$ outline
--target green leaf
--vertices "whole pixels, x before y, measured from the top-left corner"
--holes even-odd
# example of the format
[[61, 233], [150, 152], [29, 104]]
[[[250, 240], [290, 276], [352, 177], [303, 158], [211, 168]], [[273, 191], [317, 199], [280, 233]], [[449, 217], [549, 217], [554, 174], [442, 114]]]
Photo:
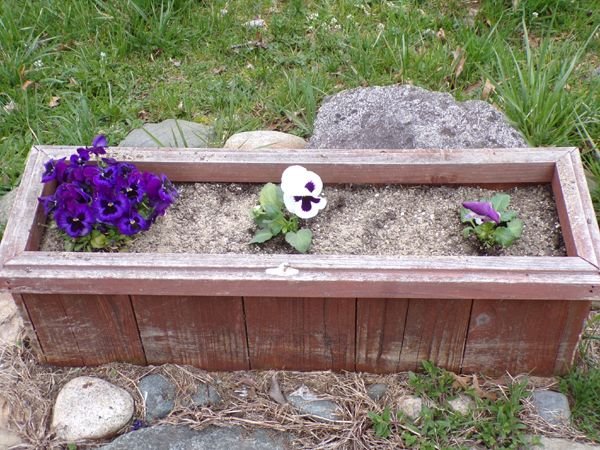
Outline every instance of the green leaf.
[[474, 230], [472, 227], [468, 227], [464, 229], [463, 230], [463, 237], [467, 238], [471, 235]]
[[92, 236], [90, 242], [92, 248], [97, 249], [101, 249], [106, 247], [108, 243], [108, 240], [106, 236], [98, 231], [96, 231], [96, 230], [92, 232]]
[[510, 202], [510, 196], [507, 194], [497, 194], [492, 197], [491, 202], [495, 210], [500, 212], [506, 210]]
[[517, 237], [506, 227], [497, 227], [494, 233], [494, 237], [496, 242], [503, 247], [507, 247], [513, 244]]
[[249, 242], [250, 244], [257, 243], [263, 243], [272, 238], [274, 236], [273, 235], [270, 230], [266, 229], [259, 229], [255, 234], [251, 241]]
[[309, 229], [303, 228], [296, 232], [288, 232], [285, 236], [285, 240], [300, 253], [306, 253], [311, 245], [312, 239], [312, 233]]
[[266, 210], [270, 206], [280, 211], [283, 206], [283, 194], [280, 187], [272, 183], [266, 183], [261, 190], [259, 198], [260, 203]]
[[504, 211], [500, 213], [501, 218], [501, 222], [509, 222], [514, 219], [517, 215], [518, 214], [514, 211]]
[[516, 237], [514, 238], [518, 238], [521, 236], [523, 228], [523, 221], [520, 219], [512, 219], [507, 225], [508, 230]]

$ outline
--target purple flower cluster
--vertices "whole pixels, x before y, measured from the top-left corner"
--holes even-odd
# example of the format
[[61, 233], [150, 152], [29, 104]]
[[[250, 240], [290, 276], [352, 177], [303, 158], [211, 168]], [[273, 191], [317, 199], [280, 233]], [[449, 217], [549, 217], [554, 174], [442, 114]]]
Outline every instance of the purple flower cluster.
[[[105, 234], [112, 226], [121, 234], [129, 236], [148, 229], [158, 216], [162, 216], [177, 197], [176, 189], [166, 176], [145, 172], [140, 172], [135, 165], [100, 156], [106, 154], [107, 142], [105, 136], [95, 136], [91, 147], [77, 149], [76, 153], [67, 158], [48, 161], [45, 165], [45, 171], [42, 176], [42, 183], [54, 181], [58, 184], [54, 194], [39, 198], [47, 215], [52, 215], [58, 227], [73, 238], [84, 237], [96, 229]], [[90, 159], [93, 154], [99, 162], [93, 165]]]

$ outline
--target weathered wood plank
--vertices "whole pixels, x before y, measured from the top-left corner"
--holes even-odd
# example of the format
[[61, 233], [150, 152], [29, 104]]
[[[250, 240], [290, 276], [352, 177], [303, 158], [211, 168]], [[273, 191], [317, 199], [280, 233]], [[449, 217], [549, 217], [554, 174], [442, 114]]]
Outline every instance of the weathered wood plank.
[[36, 222], [37, 217], [38, 203], [37, 198], [43, 194], [43, 185], [41, 182], [41, 176], [43, 167], [43, 163], [47, 157], [38, 151], [32, 150], [29, 155], [13, 205], [9, 216], [0, 246], [0, 264], [26, 249], [29, 242], [34, 239], [39, 235], [39, 227]]
[[565, 321], [563, 326], [562, 333], [559, 342], [553, 373], [556, 374], [566, 374], [572, 366], [578, 345], [585, 328], [585, 323], [588, 318], [591, 306], [591, 302], [568, 302]]
[[403, 371], [420, 369], [422, 360], [429, 360], [442, 367], [455, 372], [460, 371], [471, 311], [472, 300], [466, 299], [449, 300], [423, 299], [411, 299], [409, 302], [401, 354], [401, 363], [398, 368]]
[[552, 183], [558, 213], [567, 252], [569, 256], [579, 256], [597, 266], [598, 262], [593, 240], [590, 231], [590, 226], [595, 220], [594, 216], [589, 217], [589, 211], [584, 208], [581, 196], [580, 185], [577, 180], [570, 154], [556, 162], [556, 168]]
[[408, 300], [401, 299], [357, 298], [356, 341], [356, 371], [362, 371], [380, 373], [389, 373], [401, 371], [401, 357], [408, 306]]
[[[585, 216], [591, 243], [591, 251], [593, 252], [597, 262], [600, 262], [600, 232], [597, 221], [594, 207], [591, 198], [579, 151], [575, 148], [570, 154], [576, 184], [578, 188], [582, 209], [581, 213]], [[592, 257], [588, 258], [584, 255], [578, 255], [591, 262]]]
[[244, 297], [251, 369], [337, 370], [355, 370], [355, 298], [292, 298]]
[[[120, 255], [26, 252], [7, 262], [0, 273], [0, 285], [14, 292], [71, 292], [116, 294], [124, 292], [153, 295], [194, 295], [200, 288], [205, 295], [226, 296], [259, 296], [267, 289], [275, 296], [287, 297], [301, 286], [304, 297], [439, 298], [441, 291], [445, 298], [570, 299], [592, 300], [600, 294], [600, 276], [596, 267], [578, 258], [557, 257], [503, 258], [486, 257], [392, 258], [358, 256], [280, 255], [201, 255], [161, 254], [161, 259], [151, 254]], [[266, 273], [267, 269], [279, 266], [283, 262], [299, 270], [295, 276], [283, 277]], [[111, 283], [92, 283], [98, 279], [110, 279]]]
[[60, 365], [97, 365], [114, 361], [118, 361], [142, 364], [146, 363], [129, 297], [125, 295], [111, 296], [89, 295], [49, 295], [23, 294], [23, 299], [48, 363]]
[[589, 302], [572, 302], [568, 301], [540, 302], [521, 300], [474, 300], [464, 357], [462, 371], [467, 372], [484, 371], [488, 374], [518, 373], [529, 372], [537, 375], [546, 376], [554, 374], [556, 370], [563, 371], [569, 364], [582, 326], [581, 317], [589, 307]]
[[[450, 150], [436, 149], [394, 150], [370, 149], [352, 150], [340, 149], [316, 150], [306, 149], [302, 150], [282, 149], [246, 151], [238, 151], [206, 149], [169, 149], [111, 148], [110, 153], [114, 158], [135, 162], [141, 169], [164, 173], [175, 181], [240, 182], [262, 182], [278, 180], [286, 167], [293, 164], [300, 164], [318, 172], [326, 183], [384, 183], [421, 184], [550, 182], [556, 159], [567, 152], [568, 148], [540, 149], [484, 149], [474, 150], [454, 149]], [[43, 149], [54, 156], [65, 156], [74, 151], [75, 147], [48, 147]]]
[[246, 337], [241, 297], [219, 297], [189, 296], [185, 297], [165, 296], [133, 296], [132, 300], [141, 338], [149, 365], [166, 363], [187, 364], [209, 370], [244, 370], [249, 368]]

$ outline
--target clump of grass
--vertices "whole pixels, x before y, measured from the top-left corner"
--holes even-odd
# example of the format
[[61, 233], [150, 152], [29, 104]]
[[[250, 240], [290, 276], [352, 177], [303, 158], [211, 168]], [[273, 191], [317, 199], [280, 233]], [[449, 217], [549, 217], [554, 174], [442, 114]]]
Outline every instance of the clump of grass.
[[[410, 372], [408, 383], [413, 392], [425, 401], [420, 416], [413, 421], [401, 412], [393, 412], [388, 406], [380, 413], [369, 413], [375, 434], [383, 440], [395, 433], [399, 434], [404, 445], [408, 448], [430, 449], [439, 448], [468, 448], [478, 444], [491, 448], [518, 448], [532, 444], [525, 434], [526, 426], [519, 418], [523, 411], [522, 400], [528, 396], [525, 382], [515, 382], [502, 391], [500, 398], [477, 389], [465, 388], [457, 381], [457, 376], [428, 362], [423, 362], [424, 373], [416, 374]], [[474, 406], [471, 411], [464, 415], [452, 409], [447, 402], [461, 393], [472, 397]]]
[[567, 146], [573, 143], [575, 134], [587, 133], [586, 122], [600, 113], [598, 105], [588, 104], [589, 94], [582, 90], [571, 92], [570, 82], [575, 69], [580, 62], [587, 47], [599, 28], [594, 30], [585, 43], [574, 50], [574, 45], [561, 45], [560, 50], [552, 40], [543, 37], [537, 49], [532, 48], [527, 28], [523, 21], [523, 43], [525, 51], [525, 61], [520, 60], [513, 48], [495, 49], [496, 65], [499, 77], [495, 81], [496, 89], [501, 106], [508, 117], [519, 128], [531, 146]]
[[572, 420], [576, 427], [586, 434], [587, 437], [596, 441], [600, 441], [600, 368], [593, 368], [587, 371], [576, 369], [560, 380], [560, 388], [562, 392], [570, 397], [571, 405]]

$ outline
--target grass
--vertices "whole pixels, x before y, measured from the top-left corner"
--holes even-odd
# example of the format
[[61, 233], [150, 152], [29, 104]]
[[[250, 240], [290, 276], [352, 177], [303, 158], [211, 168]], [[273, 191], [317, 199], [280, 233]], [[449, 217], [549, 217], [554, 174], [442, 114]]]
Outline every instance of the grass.
[[[316, 112], [324, 97], [348, 88], [409, 82], [430, 89], [452, 92], [458, 99], [479, 99], [486, 78], [498, 81], [497, 94], [490, 99], [504, 109], [533, 145], [573, 145], [593, 150], [598, 136], [598, 78], [589, 76], [598, 62], [599, 40], [589, 40], [600, 17], [594, 1], [522, 1], [516, 9], [511, 2], [472, 2], [431, 0], [391, 1], [348, 0], [199, 2], [190, 0], [64, 1], [35, 0], [22, 5], [14, 0], [6, 0], [0, 8], [0, 194], [17, 185], [25, 156], [32, 143], [59, 144], [86, 144], [97, 132], [104, 132], [114, 144], [143, 122], [175, 117], [213, 125], [217, 133], [217, 146], [234, 132], [260, 128], [275, 129], [306, 137], [311, 134]], [[461, 47], [467, 57], [459, 74], [452, 52]], [[250, 29], [243, 24], [259, 16], [267, 22], [267, 28]], [[551, 120], [530, 107], [543, 99], [545, 112], [553, 115]], [[518, 76], [537, 68], [532, 86]], [[588, 157], [591, 179], [597, 178], [597, 160]], [[522, 88], [529, 93], [523, 106], [514, 106]], [[551, 87], [559, 87], [549, 95], [543, 94]], [[53, 97], [59, 97], [59, 103], [50, 106]], [[567, 69], [569, 78], [559, 77]]]

